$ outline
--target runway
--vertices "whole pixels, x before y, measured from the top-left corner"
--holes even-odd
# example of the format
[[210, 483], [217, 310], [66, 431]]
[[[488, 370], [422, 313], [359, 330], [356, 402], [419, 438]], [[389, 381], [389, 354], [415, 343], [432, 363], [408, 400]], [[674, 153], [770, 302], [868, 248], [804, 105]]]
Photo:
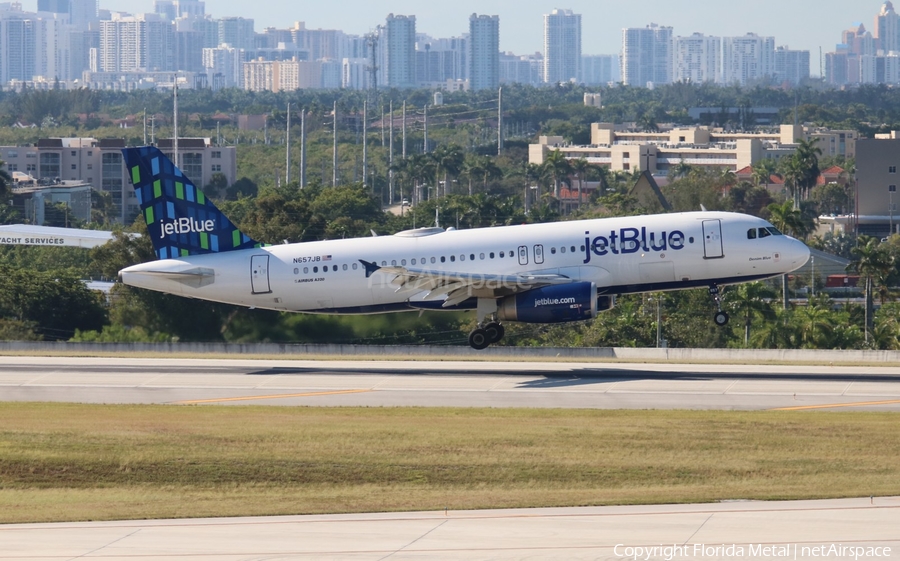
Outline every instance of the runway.
[[676, 560], [775, 559], [900, 559], [900, 534], [896, 528], [900, 515], [900, 496], [816, 501], [740, 502], [705, 504], [367, 514], [11, 525], [0, 526], [0, 559], [63, 560], [78, 559], [205, 560], [230, 561], [268, 559], [403, 560], [542, 559]]
[[202, 405], [527, 407], [554, 408], [761, 410], [765, 409], [826, 410], [900, 410], [900, 368], [811, 366], [506, 362], [241, 360], [32, 357], [4, 357], [0, 366], [0, 401], [28, 401]]

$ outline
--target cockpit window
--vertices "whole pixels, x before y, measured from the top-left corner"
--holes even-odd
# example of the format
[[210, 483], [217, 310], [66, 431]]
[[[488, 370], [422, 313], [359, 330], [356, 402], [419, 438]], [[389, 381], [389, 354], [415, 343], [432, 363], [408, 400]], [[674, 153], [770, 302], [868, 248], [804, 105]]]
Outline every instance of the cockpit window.
[[750, 239], [756, 239], [757, 237], [757, 232], [756, 228], [752, 228], [748, 230], [747, 234], [747, 238]]
[[770, 226], [766, 228], [772, 235], [784, 235], [778, 229], [773, 226]]
[[772, 235], [771, 232], [769, 232], [767, 228], [762, 228], [762, 227], [758, 229], [759, 238], [763, 238]]

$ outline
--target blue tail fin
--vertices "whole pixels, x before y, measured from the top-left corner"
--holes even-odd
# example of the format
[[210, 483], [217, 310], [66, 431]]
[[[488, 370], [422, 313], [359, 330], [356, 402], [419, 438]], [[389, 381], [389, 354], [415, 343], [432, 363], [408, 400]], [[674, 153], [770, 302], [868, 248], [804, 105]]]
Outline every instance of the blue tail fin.
[[260, 244], [238, 230], [230, 220], [217, 209], [191, 181], [155, 146], [122, 149], [128, 172], [140, 204], [157, 257], [161, 259], [258, 247]]

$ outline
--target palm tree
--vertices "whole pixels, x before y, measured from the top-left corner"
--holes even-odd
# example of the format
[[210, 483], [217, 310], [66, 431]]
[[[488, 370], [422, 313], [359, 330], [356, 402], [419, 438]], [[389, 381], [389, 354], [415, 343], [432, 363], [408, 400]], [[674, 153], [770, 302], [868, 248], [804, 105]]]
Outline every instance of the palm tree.
[[[450, 175], [458, 175], [462, 168], [465, 157], [465, 154], [460, 146], [456, 144], [440, 145], [430, 155], [436, 165], [436, 173], [443, 173], [444, 191], [444, 197], [448, 194], [450, 185], [449, 180]], [[436, 177], [436, 185], [439, 184]]]
[[770, 204], [766, 207], [770, 214], [769, 219], [774, 226], [784, 233], [799, 239], [805, 238], [815, 228], [810, 219], [804, 218], [801, 211], [795, 207], [792, 201], [786, 201], [783, 203], [774, 203]]
[[776, 164], [774, 160], [770, 159], [762, 159], [752, 166], [753, 173], [752, 178], [753, 183], [758, 186], [763, 185], [768, 189], [769, 184], [771, 177], [776, 171]]
[[483, 170], [483, 162], [481, 158], [474, 154], [467, 154], [460, 168], [460, 176], [465, 177], [468, 181], [468, 192], [469, 196], [473, 196], [473, 180], [481, 177]]
[[481, 156], [481, 176], [483, 183], [483, 188], [486, 192], [488, 181], [502, 178], [503, 173], [500, 167], [495, 163], [494, 159], [488, 156]]
[[804, 192], [804, 197], [808, 197], [809, 190], [815, 186], [820, 174], [820, 170], [818, 164], [818, 157], [822, 155], [822, 151], [817, 145], [819, 138], [813, 138], [811, 139], [801, 139], [797, 144], [797, 149], [793, 157], [803, 172], [802, 175], [800, 185]]
[[799, 329], [799, 339], [800, 347], [810, 349], [831, 347], [828, 340], [832, 329], [833, 315], [830, 308], [830, 300], [827, 296], [811, 298], [806, 306], [796, 311], [795, 316]]
[[558, 199], [559, 197], [559, 186], [560, 182], [565, 180], [571, 173], [571, 164], [560, 150], [555, 150], [548, 155], [543, 164], [543, 166], [548, 176], [553, 180], [554, 186], [553, 196]]
[[866, 339], [868, 342], [868, 334], [873, 326], [873, 306], [872, 297], [873, 279], [887, 277], [893, 267], [893, 262], [890, 255], [880, 244], [876, 238], [864, 235], [860, 235], [858, 239], [858, 245], [851, 250], [851, 260], [846, 269], [849, 272], [854, 272], [864, 278], [865, 284], [865, 313]]
[[593, 166], [584, 158], [578, 158], [570, 162], [571, 169], [578, 181], [578, 200], [577, 207], [581, 206], [582, 201], [583, 181], [586, 174]]
[[775, 313], [770, 303], [775, 294], [768, 286], [761, 282], [755, 282], [742, 284], [726, 293], [726, 299], [734, 311], [744, 317], [744, 346], [749, 348], [752, 321], [754, 317], [769, 319], [774, 318]]
[[683, 157], [676, 166], [671, 169], [672, 177], [676, 179], [680, 179], [686, 177], [693, 169], [691, 165], [684, 161]]

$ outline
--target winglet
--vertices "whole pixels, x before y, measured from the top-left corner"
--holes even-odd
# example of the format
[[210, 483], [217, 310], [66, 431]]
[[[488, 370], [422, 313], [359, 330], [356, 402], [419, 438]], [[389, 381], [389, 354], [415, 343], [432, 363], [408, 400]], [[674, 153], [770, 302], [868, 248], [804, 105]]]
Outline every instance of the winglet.
[[368, 262], [364, 260], [360, 259], [360, 263], [362, 263], [365, 269], [365, 274], [366, 278], [368, 278], [382, 267], [373, 262]]
[[128, 176], [135, 189], [157, 257], [162, 259], [259, 247], [259, 243], [240, 231], [160, 150], [153, 146], [122, 149]]

